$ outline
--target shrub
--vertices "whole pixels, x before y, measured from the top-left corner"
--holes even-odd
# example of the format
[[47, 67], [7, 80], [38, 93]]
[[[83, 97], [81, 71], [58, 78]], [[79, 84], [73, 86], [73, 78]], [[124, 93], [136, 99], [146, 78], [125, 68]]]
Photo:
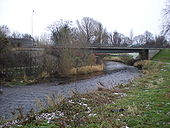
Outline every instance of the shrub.
[[69, 71], [73, 68], [73, 65], [74, 57], [72, 52], [71, 49], [65, 49], [67, 48], [63, 49], [60, 53], [58, 64], [59, 68], [58, 66], [58, 74], [62, 76], [66, 76], [69, 75]]
[[57, 62], [58, 60], [55, 56], [47, 54], [48, 53], [44, 53], [42, 57], [42, 59], [43, 60], [39, 61], [39, 65], [40, 71], [41, 73], [45, 72], [51, 74], [57, 72], [58, 67]]

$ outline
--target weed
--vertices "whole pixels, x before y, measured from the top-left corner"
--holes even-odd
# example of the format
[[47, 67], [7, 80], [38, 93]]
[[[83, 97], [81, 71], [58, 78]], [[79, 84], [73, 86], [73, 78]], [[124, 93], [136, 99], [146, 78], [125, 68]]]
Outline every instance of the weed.
[[58, 105], [60, 102], [64, 100], [64, 97], [60, 95], [58, 95], [54, 93], [45, 97], [47, 97], [47, 100], [48, 106], [54, 107]]

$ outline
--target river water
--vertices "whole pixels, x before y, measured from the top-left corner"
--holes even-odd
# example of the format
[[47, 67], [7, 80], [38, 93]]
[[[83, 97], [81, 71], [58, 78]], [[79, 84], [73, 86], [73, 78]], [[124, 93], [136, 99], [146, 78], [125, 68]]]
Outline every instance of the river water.
[[70, 82], [64, 79], [62, 80], [57, 80], [54, 82], [49, 83], [37, 84], [25, 86], [5, 87], [3, 87], [3, 92], [0, 96], [0, 116], [9, 120], [12, 116], [11, 112], [13, 112], [16, 108], [21, 107], [23, 107], [25, 112], [29, 111], [32, 108], [37, 111], [39, 110], [39, 109], [36, 104], [38, 99], [39, 100], [45, 103], [47, 96], [54, 94], [57, 97], [69, 97], [73, 95], [72, 91], [73, 92], [80, 93], [86, 93], [91, 92], [96, 90], [100, 87], [102, 87], [110, 89], [117, 85], [122, 84], [126, 84], [133, 80], [135, 78], [140, 76], [141, 75], [138, 69], [132, 66], [130, 66], [116, 62], [105, 62], [105, 68], [104, 72], [100, 73], [100, 75], [92, 75], [82, 79], [82, 80], [75, 78]]

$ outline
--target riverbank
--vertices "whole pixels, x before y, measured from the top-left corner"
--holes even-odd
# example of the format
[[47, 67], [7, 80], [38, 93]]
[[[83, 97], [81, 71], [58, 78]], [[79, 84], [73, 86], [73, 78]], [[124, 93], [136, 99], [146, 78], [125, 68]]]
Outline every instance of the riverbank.
[[[62, 99], [62, 97], [57, 97], [53, 95], [48, 97], [48, 103], [49, 107], [47, 109], [43, 109], [42, 111], [35, 115], [32, 110], [26, 117], [21, 114], [18, 116], [18, 120], [12, 123], [20, 122], [20, 127], [25, 128], [31, 128], [29, 127], [39, 128], [43, 127], [50, 128], [54, 127], [58, 128], [65, 127], [93, 128], [101, 128], [108, 127], [106, 128], [123, 127], [146, 127], [153, 128], [158, 127], [165, 128], [169, 128], [170, 124], [170, 88], [169, 84], [170, 82], [170, 66], [167, 59], [167, 62], [163, 63], [155, 61], [141, 61], [135, 64], [136, 66], [140, 67], [145, 75], [141, 78], [136, 79], [128, 84], [121, 84], [117, 86], [107, 89], [104, 87], [108, 82], [104, 83], [100, 82], [98, 84], [98, 90], [86, 94], [82, 94], [74, 92], [74, 96], [71, 98], [64, 98], [64, 100], [58, 104], [55, 99]], [[40, 107], [42, 102], [39, 102]], [[7, 125], [10, 124], [8, 121]], [[119, 78], [120, 76], [116, 76]]]
[[[168, 65], [160, 66], [163, 65], [158, 63], [157, 68], [151, 67], [147, 67], [153, 71], [145, 72], [145, 77], [139, 78], [128, 84], [122, 84], [110, 90], [102, 88], [102, 86], [96, 91], [91, 93], [85, 94], [75, 94], [74, 97], [65, 99], [59, 104], [55, 103], [55, 98], [49, 97], [49, 108], [44, 110], [39, 113], [39, 116], [32, 115], [30, 120], [26, 120], [31, 117], [27, 117], [22, 118], [22, 122], [20, 127], [26, 128], [33, 127], [37, 128], [41, 127], [45, 127], [49, 128], [54, 127], [81, 127], [85, 128], [100, 127], [106, 127], [110, 128], [115, 127], [161, 127], [169, 127], [169, 119], [170, 105], [169, 96], [170, 87], [169, 89], [170, 75], [170, 66]], [[157, 66], [153, 64], [149, 66]], [[22, 124], [24, 120], [24, 125]], [[147, 70], [147, 68], [144, 69]]]
[[0, 81], [0, 85], [3, 86], [1, 85], [12, 86], [21, 86], [34, 84], [50, 82], [55, 81], [55, 79], [60, 79], [62, 76], [62, 78], [65, 77], [66, 79], [70, 78], [70, 79], [74, 77], [78, 77], [83, 75], [92, 74], [96, 74], [96, 72], [103, 72], [104, 70], [104, 65], [102, 64], [98, 65], [94, 65], [86, 66], [82, 66], [77, 68], [73, 68], [68, 71], [67, 75], [61, 75], [57, 74], [56, 76], [56, 74], [50, 75], [49, 73], [45, 72], [43, 72], [36, 77], [23, 75], [24, 76], [17, 77], [14, 79], [9, 81], [1, 80]]
[[[104, 71], [100, 74], [94, 75], [92, 76], [88, 75], [84, 78], [83, 79], [77, 78], [69, 79], [63, 78], [65, 79], [56, 79], [55, 81], [51, 82], [30, 85], [24, 86], [3, 87], [2, 86], [3, 92], [0, 96], [0, 100], [2, 104], [0, 104], [0, 116], [5, 118], [6, 119], [10, 119], [16, 116], [11, 114], [11, 112], [15, 111], [17, 107], [22, 107], [23, 109], [23, 113], [27, 113], [32, 108], [37, 112], [43, 108], [43, 107], [47, 107], [49, 96], [55, 97], [57, 102], [58, 98], [57, 97], [67, 98], [73, 96], [75, 93], [82, 94], [88, 93], [96, 91], [99, 87], [110, 89], [117, 85], [122, 84], [126, 84], [130, 82], [137, 77], [139, 77], [141, 74], [137, 68], [123, 64], [115, 62], [106, 62], [104, 67], [105, 67]], [[37, 102], [39, 102], [40, 101], [43, 103], [41, 107], [37, 106]], [[17, 111], [16, 114], [18, 113]]]
[[[101, 85], [98, 90], [91, 93], [85, 94], [76, 94], [71, 98], [64, 99], [60, 104], [57, 104], [54, 97], [49, 97], [49, 108], [41, 111], [38, 115], [34, 115], [34, 112], [30, 112], [29, 116], [24, 116], [20, 115], [18, 119], [22, 121], [21, 122], [20, 127], [24, 128], [28, 128], [32, 127], [37, 128], [43, 127], [50, 128], [54, 127], [58, 128], [65, 127], [93, 128], [99, 128], [130, 127], [143, 127], [156, 128], [154, 127], [168, 128], [170, 125], [170, 99], [170, 85], [169, 87], [170, 79], [170, 65], [154, 62], [144, 63], [145, 76], [141, 78], [139, 78], [128, 84], [122, 84], [111, 89], [110, 90], [106, 89]], [[148, 67], [145, 64], [147, 64], [150, 63]]]
[[159, 61], [169, 63], [170, 63], [170, 49], [163, 49], [165, 50], [160, 50], [159, 54], [158, 54], [152, 58], [154, 59], [152, 60]]

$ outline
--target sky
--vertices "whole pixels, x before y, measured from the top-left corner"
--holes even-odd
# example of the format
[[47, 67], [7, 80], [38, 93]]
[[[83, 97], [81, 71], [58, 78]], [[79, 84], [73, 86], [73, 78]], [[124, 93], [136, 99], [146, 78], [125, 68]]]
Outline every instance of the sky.
[[115, 30], [129, 37], [131, 29], [133, 32], [134, 36], [136, 35], [143, 34], [147, 30], [155, 35], [159, 34], [161, 30], [162, 16], [162, 10], [165, 5], [165, 0], [0, 0], [0, 25], [7, 25], [13, 33], [13, 31], [24, 33], [32, 34], [32, 15], [33, 17], [33, 36], [39, 36], [45, 32], [49, 32], [48, 31], [47, 27], [57, 21], [61, 19], [75, 21], [80, 20], [84, 17], [90, 17], [96, 20], [101, 22], [106, 29], [110, 32], [115, 31]]

